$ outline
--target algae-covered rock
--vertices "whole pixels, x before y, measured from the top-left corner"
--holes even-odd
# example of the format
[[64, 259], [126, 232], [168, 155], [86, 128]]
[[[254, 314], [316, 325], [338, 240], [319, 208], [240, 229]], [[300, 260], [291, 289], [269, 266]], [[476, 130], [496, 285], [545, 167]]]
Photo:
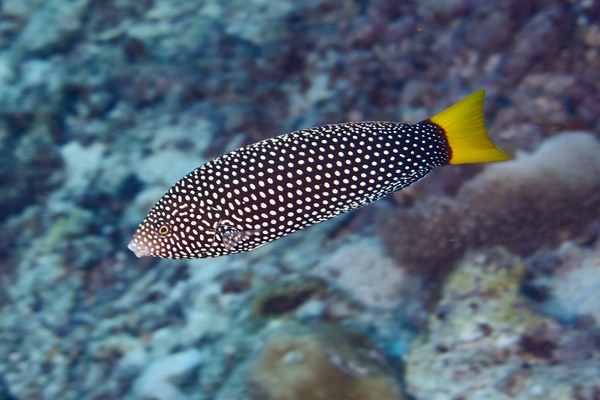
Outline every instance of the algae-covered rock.
[[294, 311], [309, 300], [316, 295], [326, 292], [328, 288], [325, 282], [314, 278], [300, 279], [283, 282], [276, 285], [272, 285], [262, 290], [253, 300], [251, 304], [252, 314], [253, 318], [259, 318], [278, 317], [283, 316]]
[[417, 338], [405, 358], [407, 391], [420, 400], [433, 399], [493, 400], [500, 399], [535, 399], [554, 400], [570, 398], [591, 399], [600, 384], [600, 377], [597, 373], [597, 362], [600, 352], [590, 332], [578, 331], [537, 313], [520, 291], [525, 269], [521, 260], [500, 248], [472, 254], [447, 279], [437, 311], [430, 319], [427, 332]]
[[365, 336], [353, 329], [336, 326], [308, 326], [304, 327], [293, 325], [271, 335], [261, 352], [251, 366], [248, 375], [248, 385], [254, 400], [383, 400], [402, 399], [400, 386], [390, 373], [382, 358]]

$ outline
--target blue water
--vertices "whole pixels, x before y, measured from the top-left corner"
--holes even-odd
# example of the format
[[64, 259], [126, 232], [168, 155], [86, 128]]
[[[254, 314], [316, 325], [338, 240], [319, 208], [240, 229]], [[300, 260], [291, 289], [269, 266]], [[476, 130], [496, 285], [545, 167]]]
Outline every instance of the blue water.
[[[552, 1], [307, 1], [4, 0], [0, 5], [0, 399], [291, 400], [332, 399], [594, 399], [599, 395], [600, 253], [600, 7], [594, 0]], [[490, 139], [513, 158], [506, 163], [443, 166], [414, 186], [354, 212], [307, 229], [247, 253], [219, 258], [183, 261], [136, 257], [126, 246], [150, 208], [180, 177], [213, 158], [243, 145], [299, 129], [351, 121], [422, 121], [482, 87], [486, 92], [484, 114]]]

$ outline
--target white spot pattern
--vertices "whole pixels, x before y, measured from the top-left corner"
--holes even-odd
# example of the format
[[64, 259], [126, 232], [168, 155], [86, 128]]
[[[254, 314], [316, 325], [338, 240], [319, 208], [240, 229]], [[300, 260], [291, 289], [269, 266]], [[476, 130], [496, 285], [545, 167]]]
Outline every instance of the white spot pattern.
[[221, 156], [201, 166], [175, 184], [157, 203], [135, 233], [133, 242], [148, 255], [169, 258], [206, 258], [248, 251], [303, 228], [366, 205], [388, 194], [406, 187], [422, 178], [434, 168], [446, 164], [452, 156], [443, 131], [438, 125], [426, 121], [413, 125], [403, 123], [369, 122], [328, 125], [283, 135], [246, 146]]

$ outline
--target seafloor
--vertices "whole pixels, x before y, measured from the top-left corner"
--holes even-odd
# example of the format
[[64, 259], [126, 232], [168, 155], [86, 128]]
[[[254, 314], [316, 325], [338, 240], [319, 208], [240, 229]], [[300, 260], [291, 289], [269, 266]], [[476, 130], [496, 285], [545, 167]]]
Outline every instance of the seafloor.
[[[417, 1], [351, 0], [3, 0], [0, 6], [0, 400], [43, 400], [353, 400], [600, 399], [600, 3], [596, 0], [427, 0]], [[178, 179], [210, 158], [253, 141], [320, 124], [362, 120], [421, 121], [481, 87], [487, 90], [485, 113], [491, 139], [514, 158], [506, 163], [442, 167], [420, 183], [375, 204], [244, 254], [205, 260], [183, 261], [137, 258], [125, 246], [152, 204]]]

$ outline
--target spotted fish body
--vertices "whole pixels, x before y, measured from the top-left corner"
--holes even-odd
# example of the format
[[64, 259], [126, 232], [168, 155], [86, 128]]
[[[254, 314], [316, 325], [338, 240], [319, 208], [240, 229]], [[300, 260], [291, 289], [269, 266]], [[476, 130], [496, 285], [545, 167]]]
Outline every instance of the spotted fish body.
[[[443, 113], [417, 124], [382, 122], [368, 122], [328, 125], [283, 135], [246, 146], [223, 155], [201, 166], [180, 180], [159, 200], [139, 227], [128, 247], [139, 257], [148, 255], [166, 258], [208, 258], [248, 251], [309, 226], [366, 205], [388, 194], [408, 186], [421, 179], [434, 168], [450, 163], [475, 162], [456, 153], [454, 146], [464, 147], [457, 138], [449, 138], [448, 126], [454, 131], [465, 124], [456, 120], [460, 113], [451, 109], [479, 94], [479, 119], [483, 122], [481, 114], [483, 91], [479, 91], [444, 112], [451, 111], [446, 118]], [[476, 150], [484, 147], [483, 161], [498, 161], [509, 158], [493, 146], [485, 134], [483, 125], [484, 142], [475, 144]]]

